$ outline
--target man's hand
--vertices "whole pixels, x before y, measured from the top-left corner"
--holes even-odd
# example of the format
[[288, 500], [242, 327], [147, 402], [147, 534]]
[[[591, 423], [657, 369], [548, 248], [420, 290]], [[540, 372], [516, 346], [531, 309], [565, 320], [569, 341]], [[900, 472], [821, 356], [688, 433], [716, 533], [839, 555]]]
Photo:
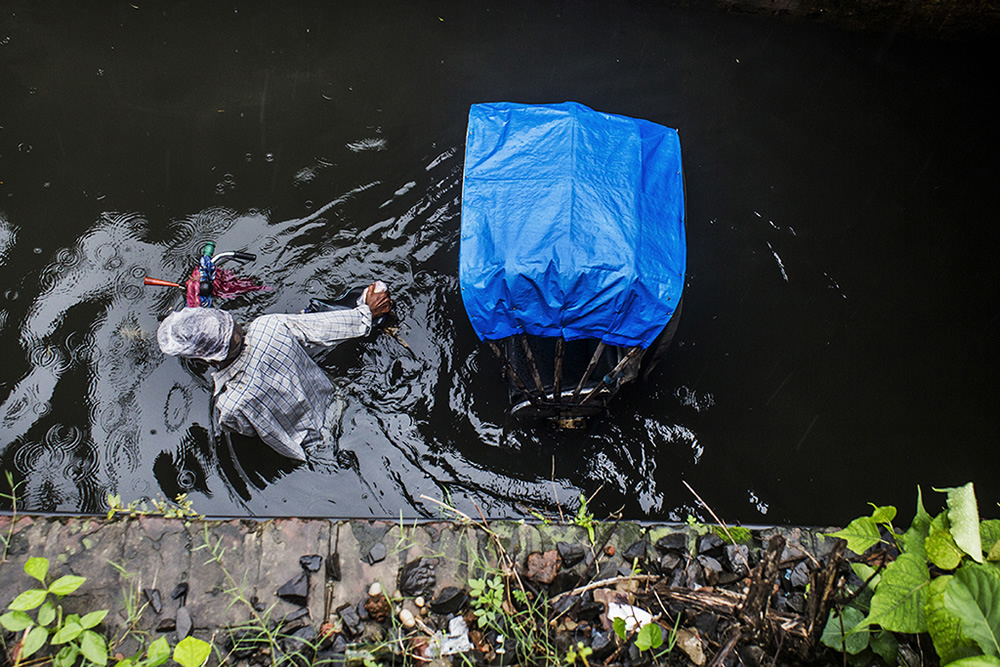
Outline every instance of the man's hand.
[[388, 313], [392, 303], [388, 291], [375, 292], [376, 284], [372, 283], [367, 289], [365, 301], [371, 312], [373, 318], [379, 317]]

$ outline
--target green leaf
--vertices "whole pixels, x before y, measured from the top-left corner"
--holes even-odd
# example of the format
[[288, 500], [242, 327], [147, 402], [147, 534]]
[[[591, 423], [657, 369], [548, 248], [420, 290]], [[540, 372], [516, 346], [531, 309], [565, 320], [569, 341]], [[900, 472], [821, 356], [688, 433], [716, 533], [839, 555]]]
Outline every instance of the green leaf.
[[984, 520], [980, 522], [980, 536], [984, 552], [988, 552], [987, 560], [994, 562], [1000, 560], [1000, 520], [992, 519], [988, 520]]
[[109, 612], [109, 610], [101, 610], [97, 611], [91, 612], [82, 617], [79, 624], [85, 629], [90, 629], [102, 622]]
[[821, 638], [821, 643], [837, 651], [843, 651], [852, 655], [859, 653], [867, 647], [869, 642], [869, 631], [867, 627], [859, 627], [864, 621], [864, 613], [851, 605], [842, 610], [842, 614], [838, 616], [835, 611], [831, 610]]
[[56, 619], [56, 610], [51, 600], [47, 600], [38, 608], [37, 617], [38, 623], [43, 626], [48, 626]]
[[826, 534], [827, 536], [841, 538], [847, 540], [847, 548], [858, 555], [862, 554], [880, 541], [880, 534], [876, 522], [870, 517], [860, 517], [852, 521], [844, 530]]
[[23, 659], [32, 655], [43, 647], [48, 637], [48, 630], [43, 627], [37, 626], [29, 631], [23, 642], [21, 657]]
[[24, 566], [24, 571], [30, 576], [43, 583], [47, 575], [49, 567], [49, 559], [42, 557], [31, 557], [26, 562]]
[[855, 575], [864, 582], [869, 582], [869, 588], [876, 589], [881, 579], [881, 575], [877, 575], [875, 569], [865, 563], [855, 562], [851, 562], [850, 566]]
[[928, 630], [934, 645], [935, 649], [943, 664], [980, 653], [975, 643], [962, 635], [962, 625], [960, 619], [946, 608], [944, 598], [945, 590], [948, 583], [952, 579], [952, 575], [938, 576], [931, 581], [925, 608]]
[[976, 656], [964, 658], [954, 662], [948, 663], [945, 667], [996, 667], [1000, 666], [1000, 659], [987, 655]]
[[53, 636], [51, 642], [54, 645], [64, 644], [78, 638], [85, 629], [76, 622], [66, 622], [63, 626], [58, 629]]
[[42, 604], [45, 600], [47, 595], [47, 591], [40, 589], [28, 589], [17, 596], [9, 605], [9, 609], [13, 611], [27, 611], [35, 608]]
[[980, 519], [974, 491], [973, 483], [969, 482], [965, 486], [943, 489], [934, 489], [940, 492], [947, 492], [948, 517], [952, 535], [957, 545], [977, 562], [983, 562], [983, 556], [979, 525]]
[[106, 665], [108, 657], [107, 648], [104, 638], [99, 634], [91, 630], [87, 630], [83, 632], [80, 644], [80, 651], [86, 659], [102, 667]]
[[872, 503], [873, 511], [871, 517], [877, 524], [891, 524], [897, 513], [895, 506], [877, 506]]
[[892, 633], [884, 630], [873, 634], [869, 642], [872, 650], [884, 660], [886, 664], [891, 665], [897, 664], [898, 642]]
[[929, 572], [925, 561], [914, 554], [902, 553], [884, 570], [880, 584], [872, 598], [871, 609], [865, 622], [869, 624], [877, 624], [887, 631], [906, 633], [919, 633], [928, 631], [924, 611], [930, 579]]
[[115, 665], [115, 667], [132, 667], [135, 662], [132, 658], [126, 658], [119, 660]]
[[34, 625], [34, 622], [28, 614], [23, 611], [11, 611], [0, 616], [0, 624], [7, 630], [11, 632], [20, 632]]
[[79, 649], [74, 644], [70, 644], [63, 647], [53, 658], [53, 667], [73, 667], [79, 655]]
[[627, 635], [625, 619], [620, 617], [615, 617], [613, 621], [613, 628], [616, 634], [620, 639], [625, 640]]
[[86, 581], [87, 578], [73, 575], [65, 575], [54, 581], [49, 587], [48, 591], [53, 594], [61, 597], [74, 592]]
[[1000, 658], [1000, 578], [984, 568], [969, 565], [957, 571], [945, 589], [945, 605], [948, 610], [960, 619], [963, 635], [976, 642], [984, 653]]
[[925, 542], [926, 558], [938, 567], [944, 570], [953, 570], [960, 565], [963, 554], [955, 542], [950, 529], [947, 512], [942, 512], [932, 520], [928, 536]]
[[145, 663], [147, 667], [158, 667], [167, 661], [170, 657], [170, 647], [165, 637], [161, 637], [150, 644], [147, 653], [147, 657]]
[[659, 648], [663, 642], [663, 638], [661, 628], [657, 623], [649, 623], [641, 627], [638, 633], [635, 640], [636, 647], [641, 651]]
[[174, 649], [173, 659], [184, 667], [201, 667], [208, 658], [211, 652], [211, 644], [195, 637], [189, 636], [179, 642]]
[[925, 510], [922, 501], [922, 493], [919, 485], [918, 488], [916, 512], [909, 528], [900, 540], [900, 547], [902, 551], [916, 554], [923, 558], [927, 558], [925, 542], [929, 534], [932, 518]]

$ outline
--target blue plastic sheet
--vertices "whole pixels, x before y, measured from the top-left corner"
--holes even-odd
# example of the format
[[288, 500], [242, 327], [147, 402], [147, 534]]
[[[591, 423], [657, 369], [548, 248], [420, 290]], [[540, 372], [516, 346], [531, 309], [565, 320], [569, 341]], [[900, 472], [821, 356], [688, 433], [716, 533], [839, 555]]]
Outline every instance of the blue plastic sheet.
[[600, 339], [611, 345], [648, 347], [668, 322], [682, 294], [686, 260], [684, 193], [679, 139], [676, 130], [647, 121], [598, 112], [575, 102], [550, 105], [494, 103], [472, 105], [469, 117], [464, 174], [460, 252], [460, 284], [467, 313], [479, 339], [495, 340], [521, 333], [539, 336]]

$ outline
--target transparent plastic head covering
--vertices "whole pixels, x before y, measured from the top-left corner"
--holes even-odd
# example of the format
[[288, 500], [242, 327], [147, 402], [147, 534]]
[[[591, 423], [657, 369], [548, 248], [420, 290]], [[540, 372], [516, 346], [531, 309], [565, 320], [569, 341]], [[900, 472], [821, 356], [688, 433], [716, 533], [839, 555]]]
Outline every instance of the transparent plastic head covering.
[[228, 354], [230, 341], [234, 327], [234, 321], [231, 315], [224, 311], [212, 308], [188, 307], [167, 316], [160, 325], [157, 332], [157, 339], [161, 350], [167, 355], [201, 359], [208, 361], [223, 361]]

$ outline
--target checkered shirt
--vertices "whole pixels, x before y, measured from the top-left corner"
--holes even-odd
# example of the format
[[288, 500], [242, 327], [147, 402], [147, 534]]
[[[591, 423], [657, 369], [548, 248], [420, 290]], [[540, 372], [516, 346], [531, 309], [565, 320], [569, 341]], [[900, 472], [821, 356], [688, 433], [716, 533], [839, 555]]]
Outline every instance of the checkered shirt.
[[216, 418], [221, 425], [248, 436], [256, 435], [283, 455], [303, 462], [309, 446], [321, 440], [324, 417], [334, 395], [334, 387], [326, 374], [307, 353], [307, 346], [329, 347], [340, 341], [369, 334], [371, 327], [371, 310], [363, 304], [356, 308], [318, 313], [264, 315], [252, 321], [245, 331], [244, 350], [229, 366], [214, 373]]

